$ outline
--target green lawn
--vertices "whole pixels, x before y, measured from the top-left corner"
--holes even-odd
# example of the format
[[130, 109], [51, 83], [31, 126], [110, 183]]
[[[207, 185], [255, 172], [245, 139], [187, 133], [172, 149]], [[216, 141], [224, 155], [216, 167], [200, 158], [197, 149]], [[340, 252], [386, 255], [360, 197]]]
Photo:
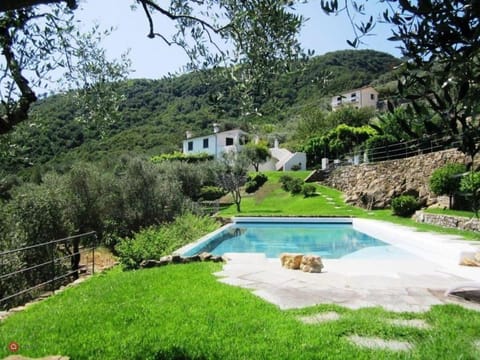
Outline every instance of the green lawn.
[[[258, 298], [246, 290], [219, 283], [211, 273], [221, 269], [221, 264], [198, 263], [127, 272], [117, 269], [95, 276], [79, 286], [67, 290], [8, 318], [0, 324], [0, 358], [8, 356], [7, 345], [14, 340], [20, 345], [20, 354], [32, 357], [39, 357], [54, 354], [68, 355], [73, 359], [324, 359], [474, 359], [480, 355], [474, 344], [480, 337], [480, 313], [455, 306], [437, 306], [422, 314], [396, 314], [373, 308], [353, 311], [334, 305], [323, 305], [295, 311], [282, 311]], [[407, 353], [359, 348], [348, 342], [346, 337], [353, 334], [406, 341], [414, 345], [414, 349]], [[296, 320], [297, 316], [334, 310], [341, 314], [341, 320], [315, 325], [306, 325]], [[394, 326], [385, 322], [390, 318], [423, 319], [432, 327], [428, 330]]]
[[[317, 193], [315, 197], [306, 198], [302, 195], [293, 195], [281, 189], [279, 178], [285, 173], [281, 172], [266, 172], [269, 179], [255, 194], [244, 194], [241, 205], [241, 213], [237, 213], [236, 209], [234, 205], [228, 207], [219, 212], [221, 216], [342, 216], [367, 218], [386, 221], [402, 225], [413, 227], [420, 231], [429, 231], [460, 236], [470, 240], [480, 240], [480, 234], [470, 231], [466, 231], [441, 227], [427, 224], [421, 224], [416, 222], [411, 219], [394, 216], [390, 209], [369, 211], [364, 209], [345, 204], [343, 200], [343, 194], [339, 191], [328, 187], [317, 185]], [[310, 173], [307, 171], [300, 171], [296, 172], [288, 172], [289, 175], [304, 179]]]

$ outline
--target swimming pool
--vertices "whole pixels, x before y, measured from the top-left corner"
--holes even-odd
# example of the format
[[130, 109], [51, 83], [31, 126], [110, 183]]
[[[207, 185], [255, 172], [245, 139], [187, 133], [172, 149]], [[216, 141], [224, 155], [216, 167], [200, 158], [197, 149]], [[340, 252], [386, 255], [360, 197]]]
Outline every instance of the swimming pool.
[[324, 258], [335, 259], [348, 257], [353, 258], [398, 258], [404, 258], [410, 256], [407, 252], [389, 244], [354, 229], [351, 219], [341, 218], [236, 218], [233, 223], [203, 238], [193, 245], [180, 251], [183, 256], [192, 256], [204, 252], [208, 252], [214, 255], [223, 255], [227, 253], [264, 253], [267, 258], [277, 258], [284, 252], [318, 255]]

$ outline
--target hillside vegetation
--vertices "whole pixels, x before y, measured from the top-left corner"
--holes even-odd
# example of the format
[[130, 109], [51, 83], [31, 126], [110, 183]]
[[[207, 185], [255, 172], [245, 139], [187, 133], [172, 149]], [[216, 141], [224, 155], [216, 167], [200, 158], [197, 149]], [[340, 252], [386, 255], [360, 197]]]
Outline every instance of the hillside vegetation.
[[118, 84], [117, 91], [123, 98], [118, 110], [118, 120], [102, 129], [79, 121], [78, 109], [72, 93], [56, 95], [41, 100], [32, 110], [30, 122], [21, 125], [7, 137], [2, 137], [1, 168], [10, 173], [20, 173], [25, 169], [43, 167], [60, 169], [78, 160], [94, 161], [111, 158], [126, 152], [150, 155], [172, 151], [179, 148], [186, 130], [191, 130], [195, 134], [208, 133], [213, 122], [220, 122], [224, 128], [241, 126], [249, 130], [271, 132], [292, 121], [298, 113], [309, 107], [328, 109], [329, 97], [344, 90], [363, 86], [383, 78], [389, 80], [388, 73], [400, 61], [389, 54], [368, 50], [347, 50], [329, 53], [310, 59], [304, 66], [300, 66], [296, 72], [273, 79], [269, 93], [255, 93], [255, 105], [261, 115], [241, 117], [238, 97], [232, 90], [233, 85], [212, 71], [201, 73], [190, 73], [175, 77], [158, 80], [129, 80]]

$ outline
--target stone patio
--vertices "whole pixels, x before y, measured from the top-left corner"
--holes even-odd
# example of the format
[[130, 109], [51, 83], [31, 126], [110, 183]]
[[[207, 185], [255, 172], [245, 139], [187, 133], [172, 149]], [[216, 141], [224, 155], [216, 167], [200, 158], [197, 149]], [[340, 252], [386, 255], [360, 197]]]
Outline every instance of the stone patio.
[[355, 220], [354, 225], [392, 243], [411, 253], [412, 256], [389, 259], [377, 258], [346, 257], [341, 259], [322, 259], [325, 266], [323, 273], [306, 273], [296, 270], [289, 270], [282, 268], [279, 259], [267, 259], [264, 254], [255, 253], [245, 254], [238, 253], [224, 254], [228, 261], [222, 270], [216, 274], [221, 282], [235, 286], [251, 289], [254, 294], [284, 309], [308, 307], [319, 304], [337, 304], [352, 309], [380, 306], [389, 311], [402, 312], [419, 312], [428, 311], [432, 305], [452, 303], [480, 311], [480, 304], [464, 301], [460, 298], [452, 296], [445, 296], [445, 291], [455, 285], [467, 282], [480, 277], [480, 268], [459, 267], [457, 255], [467, 247], [472, 247], [469, 243], [455, 238], [417, 232], [405, 227], [368, 220]]

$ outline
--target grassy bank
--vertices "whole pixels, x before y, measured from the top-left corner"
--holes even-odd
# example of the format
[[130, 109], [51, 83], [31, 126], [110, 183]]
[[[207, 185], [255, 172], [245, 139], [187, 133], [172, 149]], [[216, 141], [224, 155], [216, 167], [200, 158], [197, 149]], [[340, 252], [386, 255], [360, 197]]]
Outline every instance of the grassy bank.
[[[292, 311], [282, 311], [258, 298], [246, 290], [219, 283], [211, 273], [220, 270], [221, 264], [197, 263], [121, 273], [118, 269], [96, 276], [79, 286], [68, 290], [8, 318], [0, 324], [0, 358], [10, 355], [6, 347], [14, 340], [20, 347], [20, 354], [35, 357], [57, 354], [67, 355], [74, 359], [315, 359], [405, 359], [431, 359], [474, 358], [478, 357], [474, 344], [480, 337], [480, 313], [455, 306], [438, 306], [423, 314], [396, 314], [373, 308], [354, 311], [331, 305]], [[415, 347], [408, 353], [364, 349], [351, 344], [346, 338], [351, 335], [370, 336], [410, 342]], [[342, 315], [340, 320], [316, 325], [306, 325], [297, 320], [298, 316], [333, 310]], [[395, 326], [387, 323], [386, 319], [397, 318], [410, 319], [414, 317], [425, 320], [432, 328], [427, 330]]]

